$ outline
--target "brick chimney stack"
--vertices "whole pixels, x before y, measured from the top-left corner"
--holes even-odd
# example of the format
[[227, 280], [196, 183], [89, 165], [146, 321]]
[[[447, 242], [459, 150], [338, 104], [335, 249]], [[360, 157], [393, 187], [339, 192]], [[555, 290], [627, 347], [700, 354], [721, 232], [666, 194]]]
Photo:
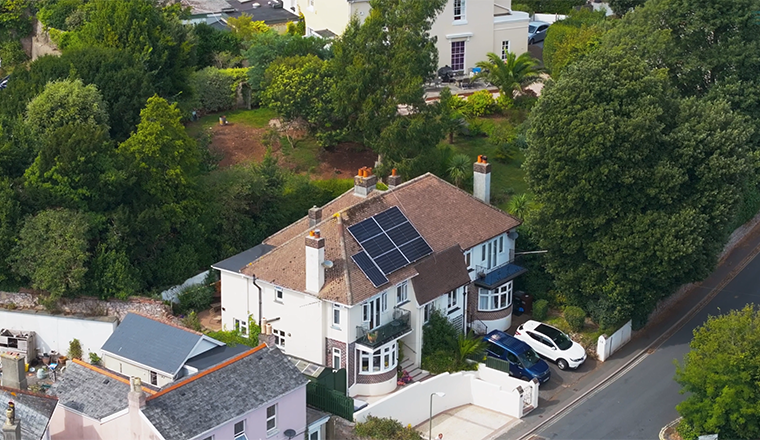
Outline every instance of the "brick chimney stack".
[[137, 410], [145, 406], [146, 398], [145, 394], [142, 388], [142, 383], [140, 377], [130, 377], [130, 391], [128, 394], [128, 403], [130, 410]]
[[320, 223], [322, 219], [322, 209], [317, 207], [316, 205], [309, 209], [308, 213], [309, 223], [309, 227], [313, 227]]
[[24, 357], [18, 355], [2, 353], [4, 354], [0, 354], [0, 363], [3, 373], [0, 385], [10, 388], [25, 390], [27, 389], [27, 381], [25, 371], [25, 361]]
[[4, 423], [2, 428], [3, 438], [2, 440], [21, 440], [21, 421], [15, 418], [15, 405], [12, 401], [8, 403], [8, 407], [6, 411], [6, 419]]
[[306, 279], [305, 287], [307, 292], [317, 294], [321, 289], [324, 284], [325, 278], [325, 239], [320, 236], [320, 231], [317, 229], [311, 231], [305, 239], [306, 267]]
[[397, 174], [397, 169], [393, 168], [390, 176], [388, 177], [387, 181], [387, 185], [389, 189], [391, 189], [401, 184], [402, 182], [402, 178], [401, 176]]
[[487, 162], [487, 156], [479, 154], [477, 162], [473, 163], [473, 196], [490, 205], [491, 168], [491, 164]]
[[376, 187], [377, 181], [377, 176], [373, 175], [371, 168], [365, 167], [359, 169], [357, 174], [354, 179], [355, 183], [354, 194], [361, 197], [365, 197], [369, 195]]

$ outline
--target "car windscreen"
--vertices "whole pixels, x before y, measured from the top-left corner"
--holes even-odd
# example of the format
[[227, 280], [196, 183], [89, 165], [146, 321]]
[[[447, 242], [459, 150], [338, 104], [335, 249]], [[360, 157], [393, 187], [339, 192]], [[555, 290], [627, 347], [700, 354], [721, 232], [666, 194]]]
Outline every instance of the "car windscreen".
[[552, 327], [542, 324], [535, 328], [539, 332], [550, 338], [558, 347], [561, 350], [566, 350], [572, 347], [572, 342], [567, 336], [567, 335], [556, 329]]
[[534, 26], [529, 26], [529, 33], [535, 33], [536, 29], [536, 27]]
[[539, 358], [535, 352], [531, 349], [518, 355], [519, 360], [524, 368], [530, 368], [536, 364], [539, 360]]

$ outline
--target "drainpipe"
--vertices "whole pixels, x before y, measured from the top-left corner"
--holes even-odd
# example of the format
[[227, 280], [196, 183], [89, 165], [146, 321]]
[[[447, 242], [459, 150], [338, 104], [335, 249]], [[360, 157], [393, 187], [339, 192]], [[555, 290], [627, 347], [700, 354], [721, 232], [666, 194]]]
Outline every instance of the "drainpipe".
[[253, 275], [252, 281], [254, 285], [258, 290], [258, 320], [257, 324], [261, 327], [262, 319], [262, 291], [261, 287], [257, 284], [257, 279], [255, 275]]

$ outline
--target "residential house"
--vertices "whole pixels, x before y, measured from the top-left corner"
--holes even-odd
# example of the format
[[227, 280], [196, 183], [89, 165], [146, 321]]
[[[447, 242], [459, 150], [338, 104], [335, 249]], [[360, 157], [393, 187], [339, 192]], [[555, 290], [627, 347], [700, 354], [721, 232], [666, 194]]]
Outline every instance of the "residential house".
[[228, 328], [241, 328], [251, 314], [258, 318], [277, 345], [288, 355], [336, 370], [346, 368], [349, 395], [376, 395], [388, 393], [395, 388], [399, 341], [403, 342], [404, 355], [419, 366], [421, 362], [422, 327], [435, 307], [464, 331], [470, 328], [484, 332], [494, 329], [507, 329], [511, 323], [513, 280], [525, 270], [513, 264], [515, 231], [520, 221], [489, 204], [491, 165], [482, 156], [474, 166], [474, 196], [431, 174], [424, 175], [403, 184], [397, 174], [388, 177], [388, 191], [376, 190], [377, 177], [364, 168], [355, 176], [355, 187], [324, 206], [311, 208], [307, 216], [266, 239], [260, 246], [211, 266], [221, 271], [222, 323]]
[[[307, 424], [306, 385], [308, 381], [280, 351], [262, 344], [221, 363], [160, 389], [142, 384], [139, 378], [130, 378], [77, 360], [69, 365], [63, 379], [55, 390], [60, 403], [51, 423], [52, 439], [77, 439], [214, 440], [233, 439], [238, 440], [303, 438], [310, 430]], [[310, 427], [318, 432], [319, 427]]]
[[[527, 51], [529, 15], [524, 12], [511, 10], [512, 0], [448, 0], [444, 10], [435, 18], [430, 34], [436, 38], [436, 45], [439, 56], [439, 67], [450, 66], [454, 71], [467, 72], [479, 61], [485, 60], [488, 52], [499, 54], [505, 59], [507, 51], [519, 55]], [[320, 36], [342, 34], [353, 15], [363, 20], [369, 15], [370, 7], [369, 0], [297, 0], [298, 7], [304, 15], [307, 28], [307, 35], [316, 35]]]
[[285, 0], [291, 7], [284, 7], [283, 0], [179, 0], [183, 7], [189, 7], [191, 14], [187, 22], [195, 24], [205, 23], [220, 30], [228, 30], [227, 18], [238, 17], [244, 14], [252, 16], [254, 21], [262, 21], [267, 25], [281, 33], [286, 31], [287, 23], [299, 21], [294, 5], [290, 5], [291, 0]]
[[0, 385], [0, 400], [3, 404], [2, 413], [5, 415], [0, 439], [7, 440], [46, 440], [50, 439], [49, 423], [58, 403], [57, 398], [28, 391], [27, 388], [24, 357], [19, 355], [2, 354], [2, 385]]
[[182, 377], [198, 371], [198, 369], [186, 364], [190, 359], [215, 349], [214, 353], [228, 353], [224, 343], [197, 332], [165, 323], [133, 313], [129, 313], [102, 347], [103, 355], [103, 365], [108, 369], [130, 377], [138, 377], [146, 384], [161, 387]]

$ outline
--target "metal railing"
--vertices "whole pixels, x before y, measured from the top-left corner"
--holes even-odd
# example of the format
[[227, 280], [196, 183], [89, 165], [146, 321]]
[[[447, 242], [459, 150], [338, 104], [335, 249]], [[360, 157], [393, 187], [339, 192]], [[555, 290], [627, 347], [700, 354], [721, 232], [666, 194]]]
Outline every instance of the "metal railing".
[[357, 338], [356, 343], [373, 349], [400, 337], [411, 330], [410, 317], [411, 313], [407, 310], [397, 308], [393, 310], [393, 318], [390, 322], [370, 330], [367, 329], [362, 326], [357, 326]]

